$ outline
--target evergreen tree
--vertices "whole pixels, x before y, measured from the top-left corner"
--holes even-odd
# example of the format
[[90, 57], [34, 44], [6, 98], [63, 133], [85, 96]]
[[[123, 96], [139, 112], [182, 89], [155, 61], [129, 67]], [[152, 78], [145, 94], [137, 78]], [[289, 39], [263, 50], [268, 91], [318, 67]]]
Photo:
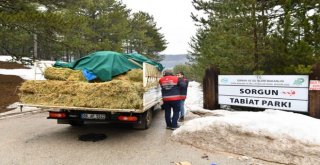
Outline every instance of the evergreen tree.
[[305, 73], [309, 66], [318, 61], [319, 47], [319, 28], [318, 24], [319, 16], [319, 3], [315, 1], [297, 0], [270, 1], [262, 0], [215, 0], [209, 1], [197, 0], [193, 0], [193, 4], [196, 9], [204, 13], [207, 17], [197, 17], [193, 15], [193, 19], [200, 27], [196, 35], [192, 38], [191, 43], [192, 51], [189, 57], [194, 67], [200, 69], [199, 74], [201, 77], [205, 68], [212, 64], [218, 66], [221, 70], [221, 74], [250, 74], [254, 73], [275, 74], [292, 74]]
[[131, 18], [130, 23], [131, 30], [129, 34], [129, 38], [127, 40], [126, 47], [126, 51], [129, 53], [136, 52], [141, 54], [145, 54], [148, 57], [157, 61], [161, 61], [164, 57], [159, 56], [159, 52], [163, 51], [166, 47], [165, 45], [167, 44], [165, 39], [164, 38], [163, 34], [159, 33], [160, 28], [157, 28], [155, 23], [154, 18], [147, 13], [143, 12], [139, 12], [137, 13], [133, 13]]
[[[165, 49], [166, 42], [163, 36], [156, 27], [156, 24], [152, 17], [146, 13], [142, 14], [141, 25], [144, 25], [143, 29], [134, 29], [131, 23], [134, 16], [130, 14], [130, 10], [120, 2], [115, 0], [58, 0], [54, 1], [44, 0], [18, 0], [14, 1], [6, 0], [1, 0], [0, 7], [0, 52], [14, 56], [18, 60], [23, 56], [27, 56], [32, 57], [34, 48], [34, 42], [38, 42], [38, 58], [52, 60], [62, 58], [69, 61], [95, 51], [104, 50], [109, 50], [123, 52], [127, 45], [127, 41], [141, 41], [138, 46], [135, 42], [135, 51], [139, 51], [139, 53], [145, 54], [154, 59], [160, 59], [159, 52]], [[143, 36], [136, 35], [139, 30], [144, 31]]]

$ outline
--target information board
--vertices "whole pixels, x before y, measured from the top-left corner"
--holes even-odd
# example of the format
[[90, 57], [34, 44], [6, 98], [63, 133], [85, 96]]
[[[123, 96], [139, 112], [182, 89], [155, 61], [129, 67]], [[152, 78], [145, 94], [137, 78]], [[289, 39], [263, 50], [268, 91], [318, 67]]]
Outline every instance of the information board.
[[308, 112], [308, 95], [309, 79], [308, 75], [261, 75], [257, 76], [253, 75], [219, 75], [218, 79], [219, 81], [218, 85], [219, 103], [220, 104], [251, 107], [262, 108], [279, 109], [293, 111], [304, 112]]

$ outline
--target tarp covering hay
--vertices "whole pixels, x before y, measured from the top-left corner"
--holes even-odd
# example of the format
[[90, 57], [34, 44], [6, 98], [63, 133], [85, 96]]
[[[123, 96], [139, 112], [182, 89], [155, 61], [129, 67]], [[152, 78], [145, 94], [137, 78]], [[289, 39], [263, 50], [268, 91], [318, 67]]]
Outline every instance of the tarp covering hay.
[[155, 67], [160, 71], [162, 71], [163, 67], [161, 64], [149, 59], [141, 54], [134, 53], [130, 54], [126, 54], [117, 52], [109, 51], [99, 51], [90, 54], [81, 58], [70, 63], [66, 63], [58, 61], [53, 65], [56, 67], [68, 68], [76, 70], [81, 70], [85, 69], [91, 72], [97, 76], [100, 80], [105, 81], [110, 81], [114, 77], [121, 74], [125, 73], [133, 69], [143, 69], [143, 63], [147, 63]]
[[70, 81], [44, 80], [36, 80], [32, 81], [28, 81], [24, 82], [20, 88], [21, 94], [20, 93], [21, 98], [20, 98], [23, 103], [51, 106], [69, 106], [78, 107], [99, 108], [122, 109], [138, 109], [142, 108], [143, 103], [142, 99], [144, 91], [143, 87], [142, 82], [135, 82], [119, 80], [113, 80], [108, 82], [98, 83], [93, 83]]
[[45, 77], [50, 80], [37, 80], [24, 82], [20, 88], [21, 93], [20, 96], [21, 103], [50, 106], [59, 106], [80, 107], [97, 108], [120, 109], [141, 109], [143, 105], [143, 94], [145, 90], [143, 87], [143, 73], [141, 69], [135, 69], [123, 74], [117, 76], [112, 79], [112, 81], [91, 83], [87, 82], [80, 71], [66, 68], [56, 68], [52, 67], [45, 70]]

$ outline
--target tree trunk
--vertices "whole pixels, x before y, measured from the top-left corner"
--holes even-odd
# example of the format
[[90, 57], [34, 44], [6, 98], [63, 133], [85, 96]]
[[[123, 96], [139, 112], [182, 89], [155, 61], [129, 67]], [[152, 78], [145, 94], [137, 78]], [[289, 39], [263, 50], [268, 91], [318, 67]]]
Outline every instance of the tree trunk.
[[[318, 90], [310, 90], [309, 93], [309, 115], [312, 117], [320, 119], [320, 91]], [[310, 75], [310, 80], [320, 80], [320, 64], [315, 64], [314, 66], [313, 64], [312, 73]]]
[[204, 79], [203, 77], [203, 105], [204, 109], [214, 110], [219, 108], [218, 99], [218, 79], [219, 69], [214, 66], [210, 66], [207, 70], [206, 68]]
[[253, 40], [254, 46], [253, 50], [254, 60], [254, 69], [253, 67], [254, 71], [255, 71], [259, 69], [259, 63], [258, 65], [259, 61], [258, 48], [258, 42], [257, 31], [257, 27], [256, 10], [256, 4], [255, 0], [252, 4], [252, 17], [253, 25], [252, 23], [253, 29]]
[[38, 57], [38, 43], [37, 34], [35, 34], [33, 35], [34, 39], [34, 49], [33, 58], [33, 62], [35, 62], [35, 61]]

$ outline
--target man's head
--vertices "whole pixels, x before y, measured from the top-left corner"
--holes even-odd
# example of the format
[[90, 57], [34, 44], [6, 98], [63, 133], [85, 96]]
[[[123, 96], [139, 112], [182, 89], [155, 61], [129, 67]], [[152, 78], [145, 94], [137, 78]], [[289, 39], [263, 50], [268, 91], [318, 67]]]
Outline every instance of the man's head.
[[173, 71], [168, 69], [169, 70], [165, 70], [163, 74], [164, 76], [168, 76], [173, 75]]
[[181, 71], [179, 72], [178, 72], [177, 76], [180, 78], [184, 77], [184, 73]]

